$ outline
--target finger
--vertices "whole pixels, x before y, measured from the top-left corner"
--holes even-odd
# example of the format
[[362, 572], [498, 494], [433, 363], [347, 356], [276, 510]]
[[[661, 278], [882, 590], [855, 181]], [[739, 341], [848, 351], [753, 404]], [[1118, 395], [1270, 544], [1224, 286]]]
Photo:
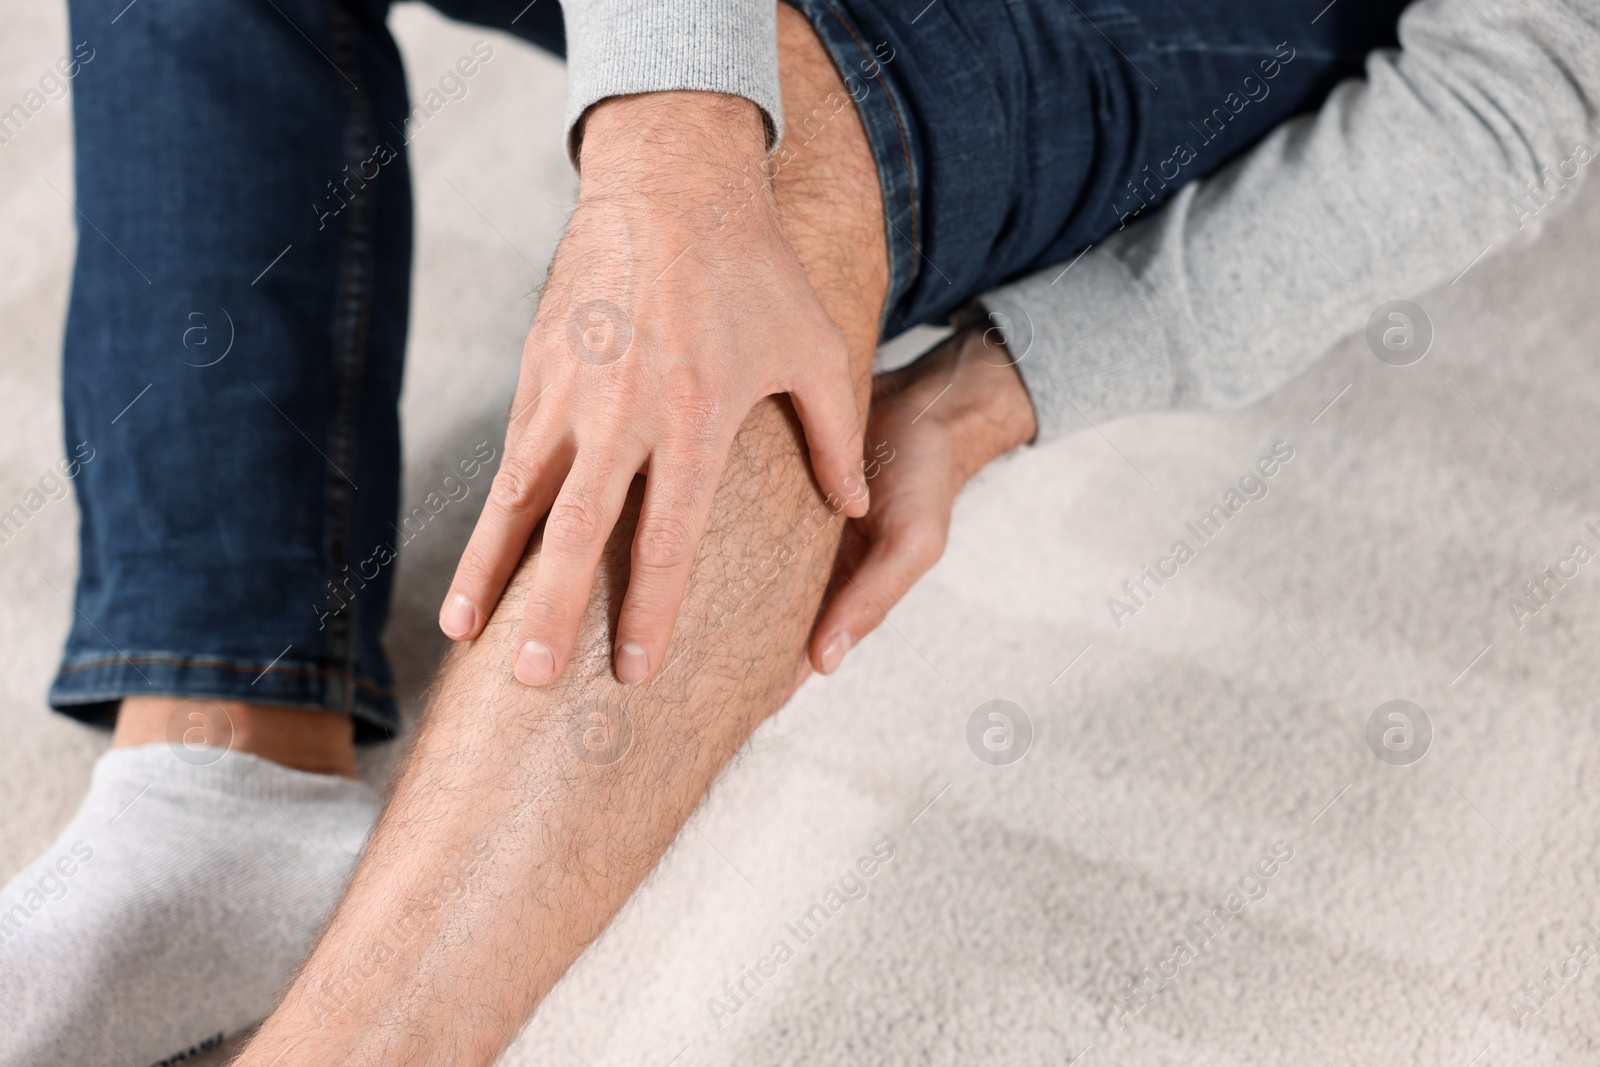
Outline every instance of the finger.
[[841, 356], [836, 360], [824, 358], [821, 366], [838, 370], [818, 372], [812, 380], [790, 394], [803, 427], [813, 469], [819, 485], [830, 498], [829, 505], [851, 517], [861, 517], [867, 513], [869, 501], [867, 484], [863, 476], [863, 440], [859, 408], [850, 376], [848, 359], [841, 339], [838, 343]]
[[829, 674], [838, 668], [846, 653], [882, 622], [886, 614], [941, 557], [945, 541], [945, 528], [929, 525], [888, 532], [872, 543], [859, 565], [839, 587], [814, 632], [810, 649], [811, 662], [819, 673]]
[[570, 657], [580, 623], [588, 603], [602, 551], [624, 505], [632, 479], [643, 462], [643, 454], [622, 458], [614, 448], [595, 448], [579, 454], [546, 519], [539, 560], [525, 612], [514, 661], [514, 675], [529, 686], [546, 686], [561, 676]]
[[551, 446], [546, 436], [531, 428], [509, 449], [492, 483], [486, 502], [457, 568], [439, 615], [440, 629], [453, 640], [472, 640], [478, 638], [518, 564], [526, 553], [534, 528], [550, 505], [571, 461], [571, 448]]
[[708, 523], [715, 494], [725, 463], [725, 454], [709, 443], [687, 447], [681, 454], [665, 458], [659, 451], [652, 457], [644, 502], [633, 546], [631, 572], [618, 627], [615, 663], [617, 678], [626, 685], [641, 682], [661, 668], [698, 549]]

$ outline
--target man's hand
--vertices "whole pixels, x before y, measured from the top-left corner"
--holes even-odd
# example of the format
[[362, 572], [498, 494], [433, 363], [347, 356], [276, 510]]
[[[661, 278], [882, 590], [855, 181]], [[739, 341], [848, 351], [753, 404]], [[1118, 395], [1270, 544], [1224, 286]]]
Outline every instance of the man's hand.
[[990, 461], [1035, 437], [1036, 421], [1027, 391], [996, 331], [971, 328], [958, 333], [910, 366], [875, 380], [869, 429], [878, 468], [867, 468], [876, 487], [874, 508], [847, 531], [844, 553], [820, 621], [810, 643], [810, 662], [819, 672], [832, 673], [852, 646], [879, 625], [886, 613], [943, 554], [955, 497], [966, 482]]
[[616, 678], [625, 683], [641, 682], [660, 669], [732, 439], [758, 399], [788, 392], [800, 417], [818, 484], [852, 516], [866, 513], [859, 418], [844, 339], [819, 302], [781, 226], [765, 165], [765, 133], [760, 112], [750, 101], [713, 93], [671, 92], [608, 99], [589, 112], [583, 131], [581, 196], [556, 256], [525, 350], [501, 467], [441, 611], [441, 629], [454, 640], [476, 639], [545, 513], [544, 548], [516, 647], [515, 676], [526, 685], [544, 686], [563, 674], [602, 552], [636, 473], [649, 477], [614, 649]]

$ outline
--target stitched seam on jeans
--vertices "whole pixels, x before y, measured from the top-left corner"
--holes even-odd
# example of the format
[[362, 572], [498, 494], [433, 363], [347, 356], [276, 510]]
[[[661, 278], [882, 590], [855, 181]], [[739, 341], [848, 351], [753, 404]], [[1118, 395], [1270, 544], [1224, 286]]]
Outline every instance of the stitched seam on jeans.
[[235, 673], [264, 675], [285, 673], [325, 679], [332, 678], [350, 681], [357, 687], [385, 698], [393, 698], [393, 692], [359, 677], [347, 677], [343, 672], [320, 668], [286, 664], [273, 665], [264, 671], [254, 665], [241, 664], [219, 659], [156, 655], [145, 655], [104, 657], [62, 665], [58, 673], [63, 675], [127, 663], [134, 664], [166, 665], [221, 670]]
[[[908, 202], [912, 233], [910, 239], [918, 258], [923, 254], [920, 239], [920, 222], [916, 199], [917, 179], [912, 161], [904, 124], [893, 95], [884, 82], [882, 89], [900, 140], [907, 178]], [[870, 59], [875, 58], [832, 0], [823, 0], [865, 58]], [[911, 264], [911, 273], [905, 282], [908, 290], [920, 275], [920, 262], [913, 260]], [[863, 126], [868, 125], [863, 117]]]
[[[334, 66], [352, 76], [340, 86], [349, 103], [345, 136], [346, 162], [361, 184], [351, 192], [335, 307], [331, 401], [329, 417], [329, 452], [333, 467], [325, 481], [326, 519], [326, 545], [330, 582], [337, 585], [348, 565], [353, 534], [353, 490], [340, 471], [356, 470], [361, 388], [369, 320], [373, 269], [372, 220], [374, 192], [358, 171], [375, 133], [372, 106], [361, 76], [357, 32], [353, 19], [339, 0], [329, 4]], [[344, 690], [338, 702], [347, 710], [353, 705], [358, 605], [353, 603], [329, 617], [331, 658], [344, 660]]]

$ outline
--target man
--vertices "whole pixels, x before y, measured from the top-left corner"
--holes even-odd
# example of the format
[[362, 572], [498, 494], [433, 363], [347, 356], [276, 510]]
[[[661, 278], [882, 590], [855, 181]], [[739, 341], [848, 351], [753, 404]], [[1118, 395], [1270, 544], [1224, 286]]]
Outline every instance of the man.
[[[805, 674], [804, 651], [827, 670], [931, 559], [959, 484], [989, 457], [1083, 415], [1242, 399], [1288, 375], [1390, 285], [1416, 288], [1440, 278], [1449, 254], [1518, 221], [1481, 210], [1440, 222], [1414, 210], [1436, 193], [1531, 173], [1591, 118], [1596, 32], [1577, 9], [1487, 6], [1497, 37], [1458, 4], [1419, 4], [1405, 55], [1375, 58], [1366, 84], [1342, 86], [1318, 118], [1286, 126], [1215, 182], [1190, 187], [1158, 218], [1154, 207], [1320, 97], [1393, 31], [1392, 12], [1197, 14], [1114, 22], [1108, 12], [936, 5], [921, 12], [868, 5], [779, 8], [775, 35], [788, 129], [770, 163], [759, 156], [778, 107], [684, 79], [578, 103], [584, 190], [536, 320], [508, 436], [507, 465], [440, 618], [464, 643], [447, 661], [395, 794], [328, 932], [241, 1062], [489, 1062], [651, 867], [724, 761]], [[383, 579], [343, 601], [321, 657], [260, 663], [273, 708], [226, 684], [250, 657], [198, 653], [276, 615], [298, 573], [325, 577], [383, 518], [384, 465], [354, 444], [389, 441], [396, 363], [363, 378], [364, 361], [396, 353], [396, 319], [370, 296], [404, 290], [375, 239], [394, 236], [404, 170], [378, 170], [341, 209], [345, 229], [321, 272], [288, 273], [257, 319], [273, 359], [313, 351], [312, 370], [255, 388], [282, 416], [316, 414], [315, 461], [278, 421], [251, 428], [273, 479], [247, 493], [195, 502], [146, 476], [135, 508], [110, 484], [85, 483], [84, 613], [127, 639], [120, 661], [71, 644], [55, 702], [79, 709], [119, 704], [116, 742], [63, 846], [91, 826], [107, 844], [73, 868], [84, 898], [21, 921], [6, 962], [51, 978], [16, 993], [25, 1021], [1, 1048], [18, 1061], [120, 1062], [121, 1046], [164, 1056], [256, 1017], [344, 877], [340, 836], [362, 828], [364, 796], [334, 780], [349, 764], [348, 721], [375, 733], [386, 721], [375, 643]], [[328, 144], [360, 164], [379, 114], [401, 114], [375, 12], [334, 8], [302, 45], [253, 61], [262, 43], [202, 60], [207, 96], [166, 101], [203, 129]], [[783, 354], [748, 376], [721, 344], [743, 329], [760, 345], [813, 344], [824, 373], [839, 344], [810, 301], [836, 326], [859, 403], [878, 334], [954, 311], [976, 295], [1010, 324], [999, 338], [976, 326], [882, 389], [872, 416], [896, 458], [856, 474], [839, 469], [842, 403]], [[139, 354], [117, 330], [152, 314], [107, 273], [114, 255], [84, 237], [69, 334], [68, 407], [112, 414], [110, 351]], [[130, 191], [97, 169], [92, 149], [162, 138], [134, 102], [92, 96], [79, 85], [80, 192], [125, 215], [157, 202], [152, 181]], [[157, 747], [187, 693], [226, 698], [235, 751], [206, 768], [185, 767]], [[212, 213], [151, 221], [142, 241], [171, 240], [163, 271], [236, 272]], [[213, 187], [258, 221], [305, 184], [253, 157]], [[812, 633], [842, 521], [866, 502], [865, 475], [876, 475], [864, 528], [875, 544]], [[174, 58], [208, 36], [200, 17], [146, 38], [152, 71], [182, 81]], [[215, 427], [169, 420], [165, 435], [193, 434], [229, 480], [252, 471]], [[1274, 206], [1311, 212], [1309, 251], [1257, 218]], [[1377, 183], [1398, 233], [1322, 210], [1370, 202]], [[124, 429], [136, 476], [162, 458], [161, 435]], [[318, 487], [317, 508], [274, 486], [296, 472]], [[344, 139], [317, 130], [329, 99], [345, 104]], [[239, 544], [253, 520], [285, 531], [279, 544]], [[141, 634], [179, 635], [189, 648], [125, 647]], [[142, 600], [123, 588], [151, 571], [169, 583]], [[1348, 293], [1314, 274], [1324, 255], [1341, 264]], [[1412, 147], [1421, 162], [1372, 155], [1389, 137]], [[132, 668], [150, 668], [160, 697], [136, 696]], [[1287, 315], [1254, 322], [1240, 310], [1257, 298]], [[795, 395], [798, 421], [780, 401], [745, 402], [776, 387]], [[584, 25], [575, 18], [573, 61], [582, 85]], [[1388, 188], [1417, 165], [1433, 186]], [[252, 12], [279, 50], [290, 31]], [[232, 394], [215, 384], [176, 415]], [[194, 165], [154, 153], [176, 182]], [[752, 143], [762, 180], [744, 186], [745, 164]], [[999, 283], [1058, 261], [1062, 266], [986, 294]], [[523, 550], [547, 510], [542, 551]], [[264, 83], [282, 107], [259, 109]]]

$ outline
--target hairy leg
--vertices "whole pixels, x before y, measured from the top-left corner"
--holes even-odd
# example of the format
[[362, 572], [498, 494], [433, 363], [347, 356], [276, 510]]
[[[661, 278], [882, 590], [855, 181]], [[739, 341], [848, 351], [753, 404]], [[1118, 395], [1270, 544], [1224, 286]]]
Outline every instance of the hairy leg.
[[[722, 766], [793, 688], [844, 522], [817, 492], [796, 418], [786, 399], [759, 404], [735, 442], [663, 672], [647, 685], [622, 687], [611, 676], [612, 633], [626, 581], [639, 486], [607, 551], [572, 662], [559, 684], [537, 691], [516, 683], [509, 669], [536, 553], [525, 560], [482, 637], [450, 654], [379, 829], [331, 925], [277, 1012], [265, 1024], [239, 1064], [489, 1064], [659, 859]], [[780, 47], [786, 112], [816, 115], [773, 179], [789, 235], [819, 295], [847, 337], [863, 411], [888, 271], [877, 178], [860, 122], [828, 57], [800, 15], [780, 6]]]

